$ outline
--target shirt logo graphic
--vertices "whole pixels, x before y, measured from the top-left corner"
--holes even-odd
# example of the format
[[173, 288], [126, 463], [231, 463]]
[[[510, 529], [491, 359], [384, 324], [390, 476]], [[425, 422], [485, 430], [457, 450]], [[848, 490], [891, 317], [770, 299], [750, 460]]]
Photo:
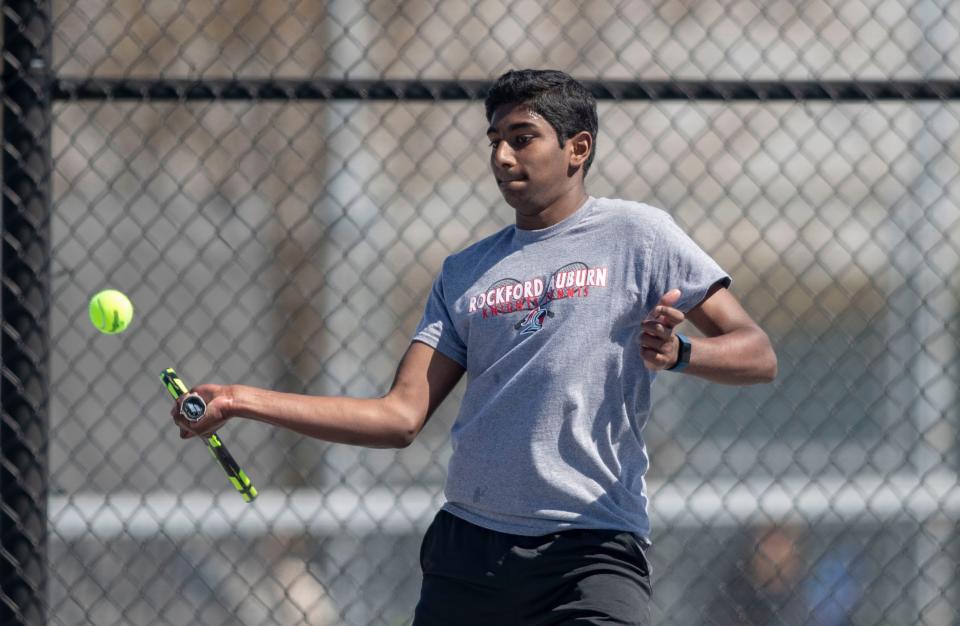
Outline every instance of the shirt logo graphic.
[[476, 292], [469, 300], [469, 313], [476, 313], [483, 319], [518, 313], [523, 313], [522, 318], [512, 326], [521, 335], [529, 335], [542, 329], [547, 320], [555, 316], [550, 303], [561, 299], [590, 297], [590, 288], [607, 287], [607, 267], [591, 267], [580, 261], [565, 264], [545, 279], [541, 277], [523, 280], [504, 278], [496, 281], [485, 290]]
[[530, 334], [538, 331], [543, 327], [543, 323], [546, 317], [554, 317], [554, 312], [543, 308], [538, 305], [535, 309], [530, 311], [521, 321], [516, 323], [514, 329], [519, 330], [521, 335]]

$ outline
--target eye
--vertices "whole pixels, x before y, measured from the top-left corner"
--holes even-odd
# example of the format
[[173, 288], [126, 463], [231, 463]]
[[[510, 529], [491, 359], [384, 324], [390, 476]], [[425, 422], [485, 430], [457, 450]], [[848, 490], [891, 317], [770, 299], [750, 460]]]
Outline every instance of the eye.
[[527, 143], [533, 139], [533, 135], [519, 135], [512, 141], [517, 145], [523, 145]]
[[489, 146], [491, 148], [496, 148], [497, 144], [498, 146], [499, 140], [497, 139], [492, 139], [491, 141], [490, 139]]

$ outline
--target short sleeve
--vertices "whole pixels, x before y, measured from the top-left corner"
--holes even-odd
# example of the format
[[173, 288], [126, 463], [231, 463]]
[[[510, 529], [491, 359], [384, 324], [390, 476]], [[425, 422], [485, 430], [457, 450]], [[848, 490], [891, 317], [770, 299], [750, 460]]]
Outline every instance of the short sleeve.
[[467, 357], [466, 346], [456, 330], [448, 303], [446, 301], [443, 288], [443, 271], [435, 280], [422, 317], [413, 337], [413, 341], [417, 341], [430, 346], [457, 362], [462, 366], [466, 367]]
[[675, 307], [686, 313], [701, 303], [711, 288], [718, 283], [724, 287], [729, 287], [732, 281], [730, 276], [678, 226], [670, 216], [664, 213], [664, 219], [659, 220], [659, 229], [653, 251], [657, 259], [656, 267], [651, 288], [648, 292], [648, 309], [656, 305], [661, 296], [672, 289], [681, 289], [681, 298]]

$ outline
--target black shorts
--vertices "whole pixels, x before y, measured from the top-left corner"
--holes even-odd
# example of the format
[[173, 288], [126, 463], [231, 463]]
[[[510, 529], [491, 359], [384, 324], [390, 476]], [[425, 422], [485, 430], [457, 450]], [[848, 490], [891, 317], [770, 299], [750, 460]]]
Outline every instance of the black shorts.
[[420, 600], [415, 613], [413, 626], [529, 626], [577, 624], [614, 624], [638, 626], [649, 624], [651, 589], [648, 563], [639, 537], [629, 532], [594, 530], [572, 530], [534, 537], [495, 532], [469, 523], [445, 511], [439, 511], [424, 537], [420, 555], [423, 578]]

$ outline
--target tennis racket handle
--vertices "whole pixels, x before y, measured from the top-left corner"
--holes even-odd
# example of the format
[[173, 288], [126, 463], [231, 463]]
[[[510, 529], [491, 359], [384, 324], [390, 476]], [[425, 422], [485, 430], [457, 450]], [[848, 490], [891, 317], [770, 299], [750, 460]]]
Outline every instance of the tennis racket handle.
[[174, 399], [178, 399], [181, 396], [187, 394], [189, 390], [177, 374], [173, 368], [167, 368], [160, 375], [161, 379], [168, 391]]
[[[230, 481], [247, 503], [251, 502], [257, 497], [258, 493], [250, 480], [216, 434], [205, 438], [207, 447], [214, 459], [224, 471]], [[171, 396], [176, 400], [190, 391], [172, 368], [167, 368], [161, 373], [160, 377]]]
[[225, 472], [231, 482], [247, 503], [251, 502], [257, 497], [258, 493], [250, 480], [232, 456], [218, 436], [214, 434], [206, 439], [207, 447], [213, 457]]

